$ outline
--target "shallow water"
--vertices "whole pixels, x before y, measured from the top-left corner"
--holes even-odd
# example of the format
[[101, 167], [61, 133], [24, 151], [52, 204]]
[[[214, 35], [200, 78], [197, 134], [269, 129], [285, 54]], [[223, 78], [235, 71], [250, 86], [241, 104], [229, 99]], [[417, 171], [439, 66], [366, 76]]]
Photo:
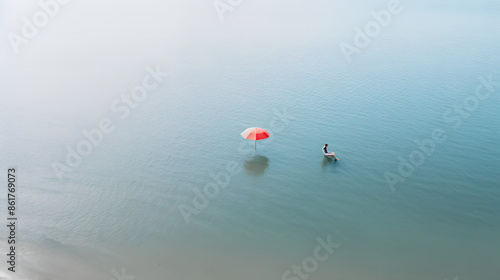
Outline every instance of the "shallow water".
[[[455, 7], [423, 4], [410, 6], [367, 47], [348, 64], [337, 44], [352, 39], [348, 23], [343, 35], [329, 35], [331, 30], [303, 32], [292, 45], [289, 38], [249, 36], [194, 38], [172, 52], [168, 64], [170, 76], [123, 120], [110, 107], [113, 100], [140, 82], [146, 71], [134, 73], [134, 80], [123, 84], [117, 76], [107, 83], [114, 93], [78, 110], [36, 108], [53, 107], [62, 100], [46, 100], [46, 104], [19, 105], [11, 100], [2, 106], [2, 128], [13, 133], [2, 139], [2, 166], [16, 166], [19, 173], [20, 272], [14, 277], [1, 268], [6, 279], [109, 279], [122, 268], [139, 279], [281, 279], [284, 272], [313, 254], [320, 238], [330, 238], [340, 246], [310, 274], [310, 279], [498, 279], [500, 207], [499, 86], [495, 85], [484, 100], [471, 100], [482, 77], [499, 81], [499, 10], [493, 1], [485, 1], [475, 10], [464, 4]], [[65, 162], [67, 145], [74, 148], [83, 138], [82, 129], [95, 129], [104, 117], [112, 120], [115, 130], [60, 181], [52, 169], [53, 162]], [[256, 144], [238, 135], [252, 125], [270, 130], [271, 137]], [[408, 161], [411, 154], [418, 163], [409, 177], [398, 172], [401, 157]], [[202, 206], [189, 216], [183, 216], [179, 207], [194, 207], [193, 199], [206, 188], [211, 197], [195, 199]], [[442, 134], [427, 154], [418, 152], [418, 141], [429, 141], [437, 128]], [[356, 11], [359, 19], [354, 25], [364, 25], [375, 5]], [[324, 159], [320, 149], [326, 142], [341, 160]], [[384, 176], [389, 171], [405, 180], [391, 187]], [[461, 104], [470, 110], [447, 112]], [[285, 26], [273, 26], [278, 31]]]

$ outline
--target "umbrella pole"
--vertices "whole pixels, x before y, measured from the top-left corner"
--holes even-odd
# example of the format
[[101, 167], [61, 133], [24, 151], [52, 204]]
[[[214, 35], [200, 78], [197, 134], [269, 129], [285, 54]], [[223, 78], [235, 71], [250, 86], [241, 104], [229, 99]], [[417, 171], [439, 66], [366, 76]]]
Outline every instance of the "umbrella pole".
[[255, 151], [256, 149], [256, 139], [255, 141]]

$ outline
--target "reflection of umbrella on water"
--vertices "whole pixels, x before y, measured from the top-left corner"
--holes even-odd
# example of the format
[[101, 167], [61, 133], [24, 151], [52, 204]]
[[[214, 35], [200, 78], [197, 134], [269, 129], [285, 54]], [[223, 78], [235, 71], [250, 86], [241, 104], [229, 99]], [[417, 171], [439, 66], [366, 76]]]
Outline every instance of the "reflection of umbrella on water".
[[252, 127], [247, 129], [243, 132], [241, 134], [243, 138], [251, 140], [255, 140], [255, 150], [256, 148], [256, 141], [268, 138], [270, 135], [267, 131], [261, 128]]
[[267, 157], [260, 155], [256, 155], [252, 157], [251, 157], [246, 160], [245, 159], [244, 165], [245, 171], [250, 175], [254, 176], [258, 176], [263, 174], [267, 168], [269, 164], [269, 160]]

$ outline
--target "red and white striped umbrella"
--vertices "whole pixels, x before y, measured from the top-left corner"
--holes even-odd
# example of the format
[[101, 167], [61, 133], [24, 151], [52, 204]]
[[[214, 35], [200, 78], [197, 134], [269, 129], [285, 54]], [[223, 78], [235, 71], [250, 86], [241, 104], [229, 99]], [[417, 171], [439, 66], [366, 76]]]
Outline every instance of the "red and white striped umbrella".
[[241, 135], [243, 138], [251, 140], [255, 140], [255, 150], [256, 148], [256, 141], [259, 140], [265, 139], [269, 137], [270, 137], [270, 133], [265, 130], [261, 128], [251, 127], [253, 128], [249, 128], [242, 132]]

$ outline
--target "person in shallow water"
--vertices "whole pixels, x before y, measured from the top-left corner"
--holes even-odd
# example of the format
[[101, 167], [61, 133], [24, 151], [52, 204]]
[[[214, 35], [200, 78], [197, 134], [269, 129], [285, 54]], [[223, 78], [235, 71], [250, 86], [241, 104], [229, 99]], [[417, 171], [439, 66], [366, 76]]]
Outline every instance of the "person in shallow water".
[[334, 160], [338, 160], [338, 159], [335, 155], [335, 153], [331, 152], [330, 154], [327, 150], [328, 144], [325, 144], [323, 148], [322, 149], [325, 156], [332, 156], [336, 159]]

